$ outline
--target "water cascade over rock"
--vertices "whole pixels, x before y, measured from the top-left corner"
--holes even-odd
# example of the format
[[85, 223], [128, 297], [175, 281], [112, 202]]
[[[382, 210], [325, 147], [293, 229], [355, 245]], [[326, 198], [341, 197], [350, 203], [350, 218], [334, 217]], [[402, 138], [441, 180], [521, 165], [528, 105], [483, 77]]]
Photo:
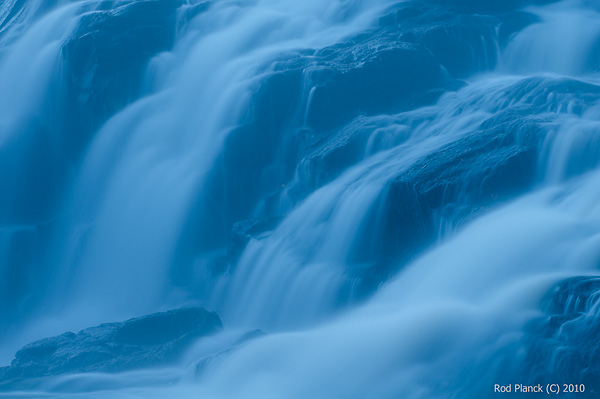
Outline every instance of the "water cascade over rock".
[[0, 3], [0, 367], [0, 397], [95, 398], [372, 398], [494, 398], [494, 384], [584, 384], [588, 391], [564, 397], [591, 398], [598, 392], [598, 273], [600, 249], [600, 6], [588, 0], [305, 0], [52, 0], [10, 0]]

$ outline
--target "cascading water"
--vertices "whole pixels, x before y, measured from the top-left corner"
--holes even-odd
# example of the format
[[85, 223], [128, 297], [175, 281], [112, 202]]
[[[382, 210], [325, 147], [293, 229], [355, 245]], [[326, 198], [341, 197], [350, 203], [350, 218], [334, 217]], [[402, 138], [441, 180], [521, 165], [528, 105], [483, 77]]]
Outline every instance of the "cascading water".
[[[202, 12], [203, 3], [195, 5], [184, 4], [177, 10], [171, 2], [115, 2], [111, 8], [102, 3], [81, 2], [58, 9], [30, 28], [33, 44], [17, 42], [14, 59], [6, 59], [6, 89], [7, 102], [15, 106], [14, 94], [29, 86], [39, 88], [53, 78], [67, 88], [51, 87], [46, 91], [83, 90], [89, 101], [94, 101], [94, 84], [100, 85], [102, 67], [94, 65], [129, 49], [108, 50], [99, 55], [85, 53], [78, 41], [88, 35], [88, 27], [80, 25], [64, 45], [41, 29], [72, 32], [78, 20], [90, 20], [94, 28], [107, 28], [117, 24], [160, 22], [175, 25], [158, 30], [157, 34], [167, 32], [194, 13], [201, 13], [181, 29], [177, 43], [169, 54], [161, 53], [148, 60], [154, 71], [147, 94], [108, 120], [87, 146], [68, 160], [76, 165], [77, 171], [61, 193], [14, 193], [18, 189], [8, 190], [8, 194], [20, 198], [29, 195], [49, 197], [62, 196], [63, 209], [52, 227], [53, 231], [40, 261], [45, 267], [52, 287], [36, 287], [36, 291], [45, 291], [40, 298], [46, 308], [53, 305], [75, 309], [72, 318], [79, 328], [96, 322], [155, 310], [169, 301], [169, 266], [177, 261], [176, 247], [188, 215], [197, 212], [199, 220], [210, 210], [196, 209], [204, 204], [194, 204], [207, 174], [229, 130], [249, 117], [244, 115], [250, 95], [262, 75], [268, 73], [278, 54], [307, 46], [323, 46], [366, 26], [373, 17], [357, 3], [355, 10], [317, 3], [311, 6], [280, 5], [224, 3], [211, 7], [209, 12]], [[48, 58], [39, 70], [34, 70], [19, 91], [15, 86], [15, 77], [30, 60], [18, 58], [18, 50], [30, 57], [41, 58], [43, 48]], [[36, 101], [35, 96], [44, 96], [45, 90], [24, 93], [25, 106], [17, 105], [19, 112], [37, 112], [47, 106], [53, 115], [56, 97]], [[65, 83], [57, 76], [47, 76], [62, 55], [67, 57], [70, 50], [74, 59], [67, 59]], [[145, 21], [144, 13], [173, 12], [162, 21]], [[7, 204], [7, 219], [18, 213]], [[76, 126], [73, 135], [85, 135], [82, 127]], [[50, 200], [36, 197], [35, 206]], [[113, 96], [133, 95], [114, 90]], [[78, 71], [79, 63], [92, 71]], [[71, 149], [58, 147], [56, 152], [66, 152]], [[43, 222], [37, 221], [32, 222], [34, 230]], [[11, 156], [23, 159], [22, 151]], [[148, 179], [138, 179], [143, 170]], [[8, 107], [8, 115], [19, 114]], [[71, 145], [67, 136], [63, 147]], [[6, 179], [20, 178], [11, 173]], [[64, 174], [55, 180], [67, 180]], [[64, 20], [74, 20], [69, 27]], [[348, 21], [340, 16], [348, 13]], [[25, 169], [10, 165], [13, 170]], [[30, 134], [40, 134], [36, 128]]]
[[[65, 335], [23, 348], [10, 368], [0, 369], [0, 397], [181, 398], [202, 396], [220, 398], [449, 398], [498, 397], [494, 385], [584, 384], [586, 393], [563, 393], [562, 397], [593, 397], [599, 388], [600, 355], [593, 341], [597, 329], [596, 277], [600, 253], [600, 75], [600, 9], [589, 1], [296, 1], [288, 0], [198, 1], [145, 0], [28, 2], [7, 1], [0, 8], [0, 357], [7, 365], [20, 347], [35, 340], [104, 323], [190, 306], [215, 310], [224, 324], [222, 331], [189, 344], [174, 362], [138, 368], [139, 359], [162, 359], [155, 336], [184, 327], [172, 321], [166, 332], [155, 326], [142, 334], [143, 346], [126, 335], [163, 317], [187, 317], [166, 313], [120, 326], [105, 325], [76, 336]], [[90, 339], [114, 328], [108, 345], [123, 345], [117, 366], [107, 366], [104, 349], [91, 349]]]

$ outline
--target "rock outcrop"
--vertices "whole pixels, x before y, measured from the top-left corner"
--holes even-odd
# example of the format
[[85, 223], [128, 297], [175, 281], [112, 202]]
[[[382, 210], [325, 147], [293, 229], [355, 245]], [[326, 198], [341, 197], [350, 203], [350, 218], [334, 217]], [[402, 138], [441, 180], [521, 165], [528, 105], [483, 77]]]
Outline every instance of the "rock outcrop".
[[83, 330], [76, 334], [69, 332], [56, 337], [46, 338], [27, 345], [17, 352], [11, 366], [0, 369], [0, 387], [8, 387], [23, 380], [72, 373], [95, 372], [115, 372], [168, 364], [177, 361], [184, 351], [197, 339], [211, 335], [221, 330], [223, 326], [217, 314], [201, 308], [185, 308], [141, 317], [122, 322], [104, 324]]
[[598, 308], [600, 296], [600, 279], [596, 277], [575, 277], [557, 284], [547, 297], [545, 303], [546, 315], [535, 320], [529, 326], [525, 344], [526, 352], [523, 375], [529, 376], [530, 380], [543, 384], [551, 384], [559, 382], [563, 384], [584, 384], [585, 394], [573, 394], [565, 397], [597, 397], [600, 393], [600, 343], [597, 338], [600, 334], [600, 323], [598, 317]]

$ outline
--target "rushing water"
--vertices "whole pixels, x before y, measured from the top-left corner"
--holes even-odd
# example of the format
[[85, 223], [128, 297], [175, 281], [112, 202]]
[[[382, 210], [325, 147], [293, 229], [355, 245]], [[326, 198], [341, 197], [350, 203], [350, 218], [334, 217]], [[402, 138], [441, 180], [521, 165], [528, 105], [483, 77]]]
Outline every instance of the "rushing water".
[[[600, 9], [594, 1], [396, 1], [390, 0], [94, 1], [15, 1], [0, 3], [0, 347], [0, 360], [8, 365], [17, 349], [33, 340], [103, 323], [189, 305], [215, 310], [223, 320], [225, 332], [198, 342], [175, 367], [110, 374], [93, 373], [48, 377], [20, 395], [35, 397], [396, 398], [492, 397], [496, 383], [542, 383], [526, 371], [542, 368], [565, 384], [564, 375], [579, 376], [577, 368], [600, 371], [600, 365], [561, 361], [559, 337], [546, 351], [558, 355], [549, 365], [531, 355], [538, 339], [531, 322], [546, 317], [548, 296], [557, 284], [575, 276], [596, 276], [600, 256]], [[267, 335], [237, 347], [237, 333], [257, 328]], [[594, 306], [586, 314], [595, 321]]]

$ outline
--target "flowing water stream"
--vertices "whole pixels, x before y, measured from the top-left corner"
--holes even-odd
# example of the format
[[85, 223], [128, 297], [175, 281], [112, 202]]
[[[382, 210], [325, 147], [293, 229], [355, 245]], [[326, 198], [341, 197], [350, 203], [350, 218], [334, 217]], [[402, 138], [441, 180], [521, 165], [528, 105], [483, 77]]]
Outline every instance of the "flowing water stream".
[[[202, 306], [219, 313], [226, 331], [196, 344], [175, 367], [109, 374], [93, 373], [49, 377], [22, 397], [131, 398], [491, 398], [493, 384], [535, 380], [517, 372], [531, 369], [532, 321], [546, 317], [548, 296], [559, 283], [574, 277], [598, 275], [600, 249], [600, 9], [594, 1], [507, 2], [355, 0], [128, 1], [4, 1], [0, 6], [0, 358], [7, 365], [18, 348], [36, 339], [183, 306]], [[200, 365], [199, 360], [233, 345], [239, 332], [260, 329], [267, 334]], [[558, 344], [547, 350], [560, 358], [546, 365], [550, 374], [566, 372]]]

